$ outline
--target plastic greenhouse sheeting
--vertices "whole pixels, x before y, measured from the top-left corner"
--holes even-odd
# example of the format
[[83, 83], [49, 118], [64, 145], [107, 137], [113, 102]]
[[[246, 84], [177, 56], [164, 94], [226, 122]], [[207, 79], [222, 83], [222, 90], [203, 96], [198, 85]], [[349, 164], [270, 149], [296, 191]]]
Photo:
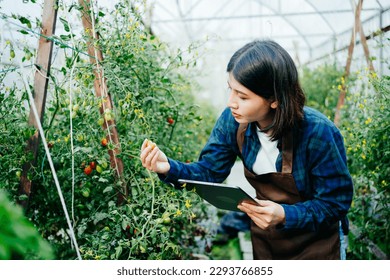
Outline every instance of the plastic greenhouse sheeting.
[[[218, 106], [225, 104], [223, 88], [226, 84], [225, 68], [228, 60], [235, 50], [250, 41], [257, 39], [273, 39], [287, 49], [298, 65], [316, 65], [329, 61], [336, 61], [345, 66], [347, 49], [350, 42], [354, 25], [355, 11], [358, 0], [202, 0], [146, 0], [146, 6], [140, 1], [129, 1], [142, 11], [143, 21], [151, 27], [152, 32], [166, 42], [173, 48], [179, 47], [185, 50], [190, 44], [201, 45], [201, 55], [197, 61], [197, 68], [201, 71], [198, 80], [202, 84], [208, 88], [198, 94], [208, 98], [214, 89], [218, 88], [220, 98], [214, 98], [213, 103]], [[386, 61], [390, 54], [390, 49], [378, 47], [383, 41], [389, 38], [389, 31], [382, 36], [372, 36], [381, 30], [387, 32], [390, 28], [390, 0], [364, 0], [360, 16], [365, 36], [371, 36], [368, 42], [371, 56], [378, 58], [374, 62], [374, 67], [380, 74], [389, 71], [382, 61]], [[28, 8], [32, 4], [25, 1], [2, 0], [0, 4], [2, 14], [11, 15], [12, 13], [40, 18], [40, 10]], [[1, 41], [10, 39], [9, 32], [13, 33], [13, 38], [19, 39], [17, 29], [13, 27], [15, 32], [8, 30], [7, 19], [0, 17]], [[96, 9], [102, 7], [114, 10], [117, 3], [123, 3], [127, 1], [93, 0]], [[362, 47], [358, 46], [361, 37], [356, 36], [354, 58], [360, 60], [359, 68], [365, 63]], [[37, 43], [36, 38], [27, 43], [34, 47]], [[73, 0], [63, 0], [68, 5], [78, 2]], [[76, 25], [79, 19], [75, 17], [72, 24]], [[7, 62], [7, 58], [3, 58], [1, 63]], [[36, 0], [38, 4], [45, 0]], [[56, 35], [62, 31], [56, 30]], [[58, 24], [56, 29], [62, 28]]]
[[[246, 42], [260, 38], [271, 38], [277, 41], [296, 56], [304, 63], [329, 53], [336, 49], [342, 48], [349, 43], [354, 22], [354, 10], [357, 4], [358, 0], [236, 0], [219, 0], [215, 1], [195, 0], [172, 0], [158, 1], [154, 0], [152, 5], [151, 16], [151, 25], [155, 33], [169, 41], [181, 45], [196, 40], [203, 40], [209, 36], [211, 49], [216, 49], [222, 54], [227, 53], [228, 55]], [[382, 28], [390, 25], [390, 1], [364, 0], [361, 15], [364, 31], [367, 36]]]

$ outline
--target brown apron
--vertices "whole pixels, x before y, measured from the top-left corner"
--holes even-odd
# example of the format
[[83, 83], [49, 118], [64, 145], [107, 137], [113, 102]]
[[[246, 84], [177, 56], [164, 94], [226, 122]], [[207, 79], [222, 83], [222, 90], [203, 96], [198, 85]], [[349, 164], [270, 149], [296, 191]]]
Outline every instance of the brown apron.
[[[340, 250], [339, 227], [338, 223], [334, 224], [327, 229], [320, 232], [310, 232], [302, 230], [290, 231], [285, 231], [275, 228], [263, 230], [256, 225], [251, 221], [251, 235], [254, 259], [315, 259], [319, 260], [330, 259], [340, 259]], [[255, 189], [257, 199], [264, 200], [270, 200], [277, 203], [292, 204], [305, 200], [300, 195], [297, 188], [292, 174], [293, 152], [293, 140], [292, 133], [288, 133], [282, 140], [282, 172], [275, 172], [258, 175], [254, 174], [244, 167], [246, 178]], [[240, 124], [237, 134], [237, 141], [241, 154], [247, 124]]]

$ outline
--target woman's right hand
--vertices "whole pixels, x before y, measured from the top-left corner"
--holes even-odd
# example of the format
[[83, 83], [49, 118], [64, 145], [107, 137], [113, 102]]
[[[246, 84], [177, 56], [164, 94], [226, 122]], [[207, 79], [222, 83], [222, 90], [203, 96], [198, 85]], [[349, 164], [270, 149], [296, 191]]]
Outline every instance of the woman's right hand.
[[143, 166], [149, 170], [161, 174], [166, 175], [170, 169], [170, 166], [168, 160], [166, 156], [156, 145], [156, 144], [151, 141], [147, 139], [145, 139], [142, 145], [140, 158]]

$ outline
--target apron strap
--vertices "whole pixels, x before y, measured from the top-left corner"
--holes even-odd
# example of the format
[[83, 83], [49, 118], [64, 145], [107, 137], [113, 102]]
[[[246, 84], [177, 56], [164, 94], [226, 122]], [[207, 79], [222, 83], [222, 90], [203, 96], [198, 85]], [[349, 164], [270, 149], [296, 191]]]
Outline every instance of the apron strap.
[[283, 136], [282, 141], [282, 173], [292, 173], [293, 153], [293, 134], [291, 130], [290, 130]]
[[245, 136], [246, 128], [247, 130], [248, 123], [240, 123], [237, 132], [237, 142], [239, 149], [239, 150], [242, 155], [242, 150]]
[[[293, 135], [292, 130], [288, 130], [290, 131], [282, 138], [282, 173], [292, 173], [293, 153]], [[242, 154], [243, 145], [246, 131], [248, 126], [248, 123], [240, 123], [237, 132], [237, 143], [240, 153]]]

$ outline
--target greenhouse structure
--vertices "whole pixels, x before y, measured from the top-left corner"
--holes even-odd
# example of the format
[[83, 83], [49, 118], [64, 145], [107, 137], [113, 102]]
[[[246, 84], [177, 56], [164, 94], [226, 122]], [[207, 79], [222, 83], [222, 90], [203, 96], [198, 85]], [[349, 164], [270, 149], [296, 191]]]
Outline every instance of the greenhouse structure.
[[[331, 255], [317, 253], [326, 247], [311, 247], [317, 240], [330, 242], [330, 236], [336, 236], [337, 259], [356, 260], [388, 260], [390, 253], [390, 35], [390, 1], [381, 0], [46, 0], [0, 0], [0, 260], [262, 260], [261, 242], [269, 242], [271, 259], [331, 259]], [[299, 198], [292, 200], [273, 195], [273, 177], [285, 171], [289, 146], [291, 146], [290, 178]], [[235, 195], [228, 195], [234, 186], [239, 186], [259, 203], [238, 209], [225, 208], [228, 203], [243, 204]], [[200, 185], [191, 190], [191, 183], [179, 184], [177, 178], [225, 184], [231, 188], [225, 192], [211, 185], [201, 194]], [[294, 94], [304, 96], [299, 114], [293, 114], [288, 100], [299, 97], [279, 97], [293, 94], [288, 85], [292, 84]], [[271, 240], [280, 234], [299, 249], [290, 255], [289, 246]], [[310, 113], [318, 116], [316, 127], [309, 133], [304, 132], [310, 124]], [[261, 58], [268, 65], [260, 74], [253, 72]], [[255, 275], [270, 275], [273, 271], [253, 269], [246, 272]], [[249, 143], [250, 127], [257, 127], [257, 138]], [[312, 240], [305, 243], [291, 237], [298, 233]], [[291, 130], [295, 133], [293, 145], [288, 145]], [[250, 52], [260, 45], [266, 45], [262, 52]], [[271, 153], [275, 152], [268, 166], [264, 163]], [[249, 108], [254, 115], [245, 114], [241, 108]], [[280, 57], [293, 64], [280, 65]], [[243, 126], [245, 134], [241, 144], [240, 130]], [[264, 165], [271, 171], [258, 173]], [[309, 138], [326, 134], [322, 140]], [[252, 161], [245, 157], [255, 151]], [[269, 106], [263, 116], [261, 106]]]

